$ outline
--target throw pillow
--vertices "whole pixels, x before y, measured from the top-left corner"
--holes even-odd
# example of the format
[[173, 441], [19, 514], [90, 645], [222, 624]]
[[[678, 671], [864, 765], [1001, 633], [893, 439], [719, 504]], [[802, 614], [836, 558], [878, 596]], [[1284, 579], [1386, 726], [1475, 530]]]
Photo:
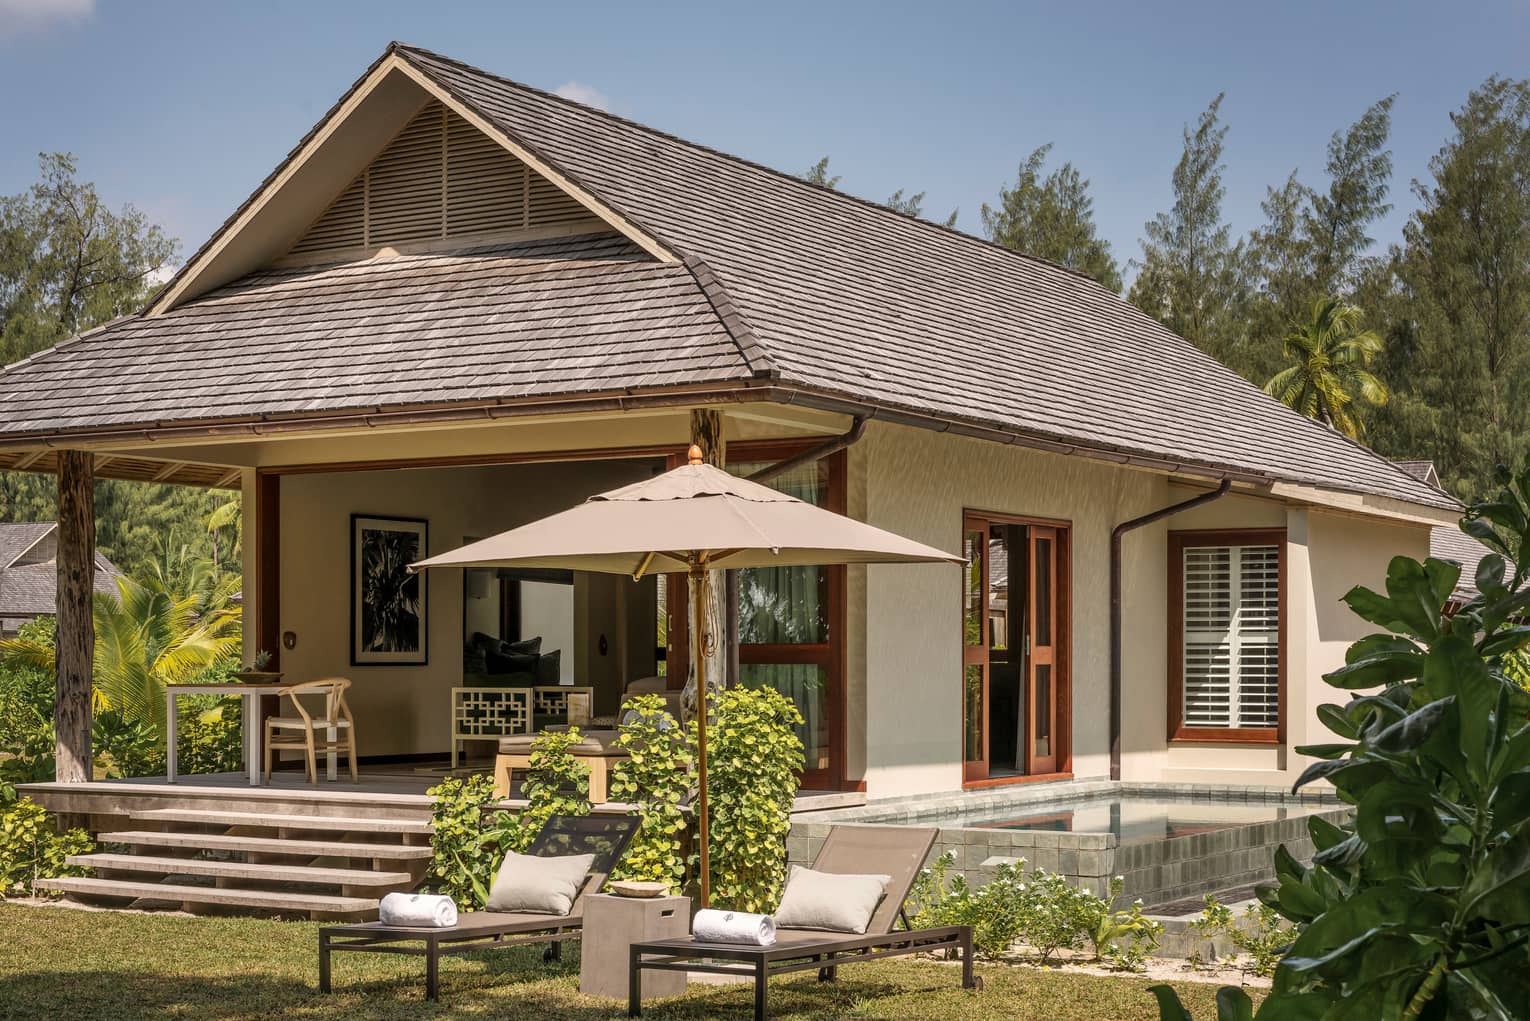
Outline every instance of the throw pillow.
[[795, 865], [791, 869], [781, 902], [774, 916], [777, 925], [784, 928], [809, 929], [864, 934], [890, 880], [888, 875], [858, 875], [821, 872]]
[[594, 859], [594, 854], [543, 857], [520, 854], [512, 851], [507, 854], [491, 887], [485, 909], [494, 912], [522, 912], [558, 915], [569, 915], [574, 900], [585, 882]]
[[547, 654], [540, 656], [536, 666], [537, 684], [543, 686], [552, 686], [560, 684], [561, 678], [561, 650], [555, 650]]
[[503, 655], [490, 650], [485, 653], [488, 672], [492, 675], [525, 674], [534, 679], [526, 683], [534, 683], [539, 656], [532, 654], [515, 654]]

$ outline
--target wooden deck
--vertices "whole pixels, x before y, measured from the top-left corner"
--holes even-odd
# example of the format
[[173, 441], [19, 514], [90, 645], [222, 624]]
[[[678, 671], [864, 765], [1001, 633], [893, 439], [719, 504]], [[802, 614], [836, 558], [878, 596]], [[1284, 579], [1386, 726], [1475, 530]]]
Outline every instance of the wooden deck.
[[[190, 809], [204, 812], [229, 811], [283, 815], [360, 816], [429, 820], [432, 801], [425, 792], [444, 778], [440, 771], [423, 771], [404, 766], [364, 768], [357, 785], [346, 779], [309, 784], [300, 771], [277, 772], [269, 785], [252, 786], [243, 772], [184, 776], [171, 784], [164, 776], [94, 781], [74, 784], [38, 783], [19, 785], [17, 790], [51, 811], [71, 816], [92, 831], [116, 827], [133, 813], [159, 809]], [[801, 791], [796, 798], [793, 814], [864, 805], [864, 793]], [[513, 798], [505, 803], [513, 807], [524, 803]], [[613, 804], [610, 810], [626, 810], [627, 806]]]

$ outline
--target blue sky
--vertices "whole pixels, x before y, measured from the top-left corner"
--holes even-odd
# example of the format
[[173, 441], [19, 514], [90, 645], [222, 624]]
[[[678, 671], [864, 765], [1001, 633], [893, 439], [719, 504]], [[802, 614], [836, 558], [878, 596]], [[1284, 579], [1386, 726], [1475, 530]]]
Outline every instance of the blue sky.
[[1488, 74], [1530, 77], [1530, 3], [1520, 0], [1449, 3], [936, 3], [564, 3], [183, 3], [164, 0], [0, 0], [1, 194], [29, 185], [39, 150], [72, 150], [109, 202], [138, 204], [193, 251], [394, 37], [538, 86], [594, 98], [623, 116], [795, 173], [829, 153], [843, 189], [880, 200], [898, 188], [927, 191], [927, 215], [961, 208], [960, 227], [977, 233], [980, 210], [1033, 147], [1049, 141], [1092, 180], [1100, 229], [1122, 261], [1136, 255], [1143, 221], [1166, 206], [1182, 128], [1221, 90], [1228, 135], [1225, 215], [1239, 234], [1258, 223], [1264, 190], [1298, 167], [1307, 182], [1319, 181], [1328, 137], [1384, 94], [1400, 93], [1394, 115], [1395, 213], [1375, 232], [1382, 242], [1394, 240], [1413, 202], [1409, 189], [1450, 131], [1449, 115]]

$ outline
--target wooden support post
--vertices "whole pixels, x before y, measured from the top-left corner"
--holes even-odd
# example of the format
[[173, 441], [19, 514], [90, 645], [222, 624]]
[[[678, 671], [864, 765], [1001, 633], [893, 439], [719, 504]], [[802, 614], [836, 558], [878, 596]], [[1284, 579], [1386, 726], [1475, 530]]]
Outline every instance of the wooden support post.
[[92, 720], [93, 638], [93, 606], [95, 553], [94, 471], [92, 454], [68, 450], [58, 453], [57, 619], [55, 728], [56, 734], [56, 781], [70, 783], [91, 781], [93, 775]]
[[[730, 670], [730, 665], [736, 658], [737, 631], [729, 628], [730, 612], [726, 601], [737, 594], [736, 582], [730, 589], [727, 576], [730, 572], [714, 571], [708, 573], [712, 598], [707, 602], [713, 613], [704, 630], [693, 625], [693, 633], [704, 632], [714, 637], [709, 644], [705, 673], [714, 689], [721, 689], [736, 679], [736, 671]], [[727, 467], [722, 413], [714, 409], [693, 409], [691, 413], [691, 443], [701, 449], [703, 462], [721, 468]], [[691, 673], [693, 679], [696, 675], [696, 654], [693, 650]], [[736, 610], [730, 615], [736, 617]]]

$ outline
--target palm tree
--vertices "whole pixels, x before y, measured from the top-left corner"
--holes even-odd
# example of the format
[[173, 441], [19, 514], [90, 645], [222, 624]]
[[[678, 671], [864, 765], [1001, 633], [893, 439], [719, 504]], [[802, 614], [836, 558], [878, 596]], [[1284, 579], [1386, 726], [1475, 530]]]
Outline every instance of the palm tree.
[[1382, 337], [1372, 330], [1360, 330], [1361, 310], [1336, 298], [1322, 298], [1314, 304], [1311, 321], [1295, 326], [1283, 341], [1286, 357], [1294, 363], [1271, 378], [1263, 390], [1300, 413], [1325, 423], [1355, 440], [1365, 431], [1354, 406], [1359, 400], [1377, 406], [1385, 403], [1389, 394], [1384, 384], [1367, 368], [1383, 346]]
[[225, 529], [232, 529], [232, 546], [228, 553], [231, 558], [237, 559], [242, 551], [242, 499], [238, 496], [234, 496], [213, 510], [207, 519], [206, 526], [212, 541], [212, 560], [215, 566], [221, 567], [223, 560], [220, 538]]
[[[230, 586], [197, 584], [188, 592], [173, 592], [158, 578], [143, 584], [125, 576], [116, 579], [117, 593], [98, 593], [94, 601], [94, 697], [98, 710], [116, 711], [127, 722], [150, 724], [162, 733], [165, 725], [165, 684], [190, 682], [207, 669], [236, 662], [241, 649], [241, 613], [230, 601]], [[54, 674], [56, 647], [44, 638], [28, 637], [0, 642], [0, 651], [7, 659]]]

